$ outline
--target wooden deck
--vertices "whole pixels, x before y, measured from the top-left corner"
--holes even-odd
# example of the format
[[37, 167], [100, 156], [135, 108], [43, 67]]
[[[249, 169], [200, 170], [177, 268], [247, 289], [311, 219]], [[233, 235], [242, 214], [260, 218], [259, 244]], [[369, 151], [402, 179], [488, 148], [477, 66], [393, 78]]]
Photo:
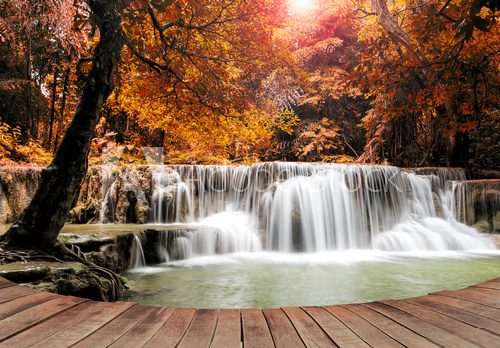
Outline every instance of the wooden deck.
[[500, 278], [457, 291], [442, 291], [425, 296], [401, 300], [379, 301], [370, 303], [315, 307], [294, 307], [275, 309], [208, 309], [151, 307], [127, 302], [104, 303], [73, 297], [38, 292], [0, 278], [0, 347], [132, 347], [245, 347], [256, 348], [279, 347], [438, 347], [500, 347]]

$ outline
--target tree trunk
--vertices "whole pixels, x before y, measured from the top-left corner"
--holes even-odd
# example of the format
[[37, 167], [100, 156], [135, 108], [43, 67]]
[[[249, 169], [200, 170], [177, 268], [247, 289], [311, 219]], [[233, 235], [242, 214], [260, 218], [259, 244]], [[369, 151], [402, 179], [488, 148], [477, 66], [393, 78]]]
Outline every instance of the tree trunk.
[[388, 8], [386, 0], [372, 0], [372, 10], [377, 14], [378, 22], [392, 38], [403, 45], [414, 58], [420, 63], [426, 66], [429, 62], [425, 55], [418, 48], [413, 46], [410, 39], [408, 35], [399, 25], [390, 12]]
[[32, 84], [31, 73], [31, 40], [29, 37], [26, 52], [26, 72], [25, 70], [27, 84], [26, 85], [26, 131], [28, 139], [31, 137], [35, 138], [33, 134], [32, 135], [33, 130], [32, 103], [31, 97], [32, 89], [31, 82]]
[[52, 142], [53, 132], [55, 117], [55, 107], [57, 95], [57, 80], [59, 72], [59, 71], [56, 67], [54, 70], [54, 79], [52, 87], [52, 94], [51, 107], [50, 118], [49, 133], [45, 148], [48, 150], [50, 150]]
[[[68, 92], [69, 80], [71, 69], [68, 67], [66, 70], [63, 85], [62, 98], [61, 105], [60, 120], [58, 125], [57, 130], [59, 130], [60, 124], [64, 122], [64, 117], [66, 105], [67, 96]], [[54, 150], [58, 147], [59, 143], [59, 132], [56, 132], [56, 136], [53, 145]]]
[[118, 62], [123, 44], [120, 19], [115, 10], [116, 3], [108, 0], [89, 0], [88, 3], [100, 29], [100, 41], [95, 50], [91, 69], [88, 74], [78, 106], [73, 119], [50, 165], [42, 171], [40, 184], [30, 204], [24, 211], [18, 221], [11, 226], [4, 238], [8, 246], [18, 246], [26, 248], [36, 248], [50, 250], [57, 244], [57, 238], [75, 199], [79, 193], [81, 185], [87, 170], [87, 158], [93, 136], [94, 130], [98, 122], [102, 106], [113, 90], [113, 74], [115, 67]]

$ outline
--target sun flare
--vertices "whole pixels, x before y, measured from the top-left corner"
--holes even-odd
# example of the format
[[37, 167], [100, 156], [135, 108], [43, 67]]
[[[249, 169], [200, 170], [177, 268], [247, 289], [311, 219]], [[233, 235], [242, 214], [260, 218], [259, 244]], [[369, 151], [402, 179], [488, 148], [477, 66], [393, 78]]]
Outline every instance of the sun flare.
[[315, 5], [315, 1], [313, 0], [289, 0], [290, 5], [290, 9], [294, 12], [298, 13], [302, 12], [306, 12], [311, 10], [314, 9]]

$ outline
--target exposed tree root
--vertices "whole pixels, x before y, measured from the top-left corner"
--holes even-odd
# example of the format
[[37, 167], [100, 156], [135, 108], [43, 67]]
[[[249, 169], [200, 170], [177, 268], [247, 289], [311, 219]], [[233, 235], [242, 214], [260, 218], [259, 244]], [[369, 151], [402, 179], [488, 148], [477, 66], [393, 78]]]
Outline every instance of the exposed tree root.
[[[71, 250], [67, 248], [63, 243], [58, 246], [58, 252], [65, 257], [67, 257], [71, 260], [75, 260], [85, 265], [89, 270], [99, 274], [105, 278], [111, 281], [112, 285], [113, 292], [112, 297], [113, 300], [118, 300], [120, 297], [123, 289], [123, 285], [121, 281], [119, 276], [114, 272], [104, 267], [99, 266], [88, 260], [77, 245], [71, 245]], [[101, 283], [99, 279], [95, 279], [100, 283]], [[104, 294], [102, 298], [105, 298]]]
[[47, 254], [40, 250], [36, 249], [19, 249], [7, 248], [4, 243], [0, 243], [0, 265], [5, 264], [16, 262], [41, 261], [63, 262], [63, 261], [52, 255]]
[[[67, 246], [63, 244], [59, 244], [54, 250], [54, 254], [49, 254], [40, 250], [34, 249], [18, 249], [8, 248], [5, 243], [0, 243], [0, 265], [16, 262], [43, 261], [56, 262], [62, 263], [65, 262], [78, 262], [86, 266], [86, 269], [92, 273], [92, 278], [98, 286], [101, 297], [103, 301], [113, 300], [118, 300], [121, 296], [123, 289], [123, 284], [119, 276], [114, 272], [104, 267], [99, 266], [88, 260], [85, 255], [78, 246], [74, 245]], [[112, 296], [106, 296], [101, 290], [106, 287], [102, 282], [102, 278], [109, 280], [112, 285]]]

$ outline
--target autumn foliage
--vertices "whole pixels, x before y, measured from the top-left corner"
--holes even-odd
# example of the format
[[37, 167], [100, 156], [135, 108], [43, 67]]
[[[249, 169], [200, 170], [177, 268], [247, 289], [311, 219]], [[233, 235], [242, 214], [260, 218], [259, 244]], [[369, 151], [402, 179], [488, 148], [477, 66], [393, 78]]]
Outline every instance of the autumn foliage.
[[[165, 163], [236, 163], [272, 160], [390, 163], [403, 166], [442, 165], [495, 168], [500, 163], [499, 62], [498, 4], [494, 1], [474, 0], [433, 0], [413, 1], [359, 0], [339, 1], [311, 0], [312, 7], [299, 11], [292, 9], [290, 1], [194, 0], [112, 0], [117, 3], [126, 42], [116, 77], [116, 87], [103, 110], [91, 151], [92, 162], [99, 162], [102, 151], [120, 148], [121, 159], [127, 163], [145, 160], [142, 147], [165, 147]], [[61, 0], [7, 0], [0, 3], [0, 160], [45, 164], [59, 144], [75, 110], [89, 62], [99, 37], [85, 1]]]

